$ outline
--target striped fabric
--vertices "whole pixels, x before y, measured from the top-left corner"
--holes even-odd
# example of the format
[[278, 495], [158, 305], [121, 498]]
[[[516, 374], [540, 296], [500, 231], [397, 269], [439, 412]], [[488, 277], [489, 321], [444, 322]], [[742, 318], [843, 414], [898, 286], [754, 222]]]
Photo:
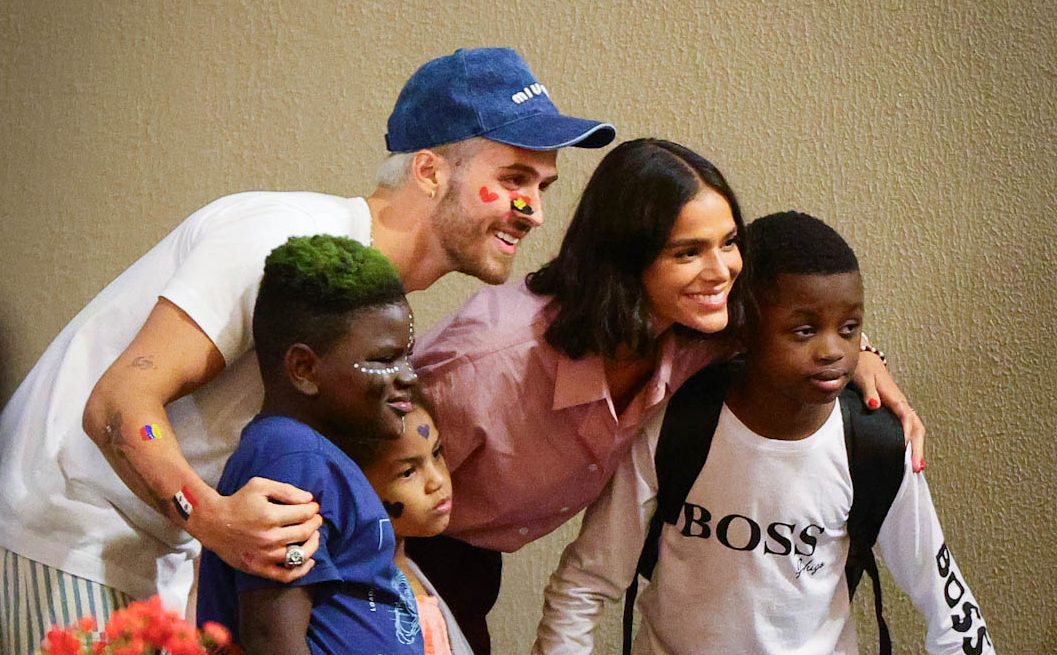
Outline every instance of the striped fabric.
[[99, 626], [104, 626], [112, 612], [128, 605], [132, 599], [125, 594], [107, 586], [68, 574], [0, 548], [0, 653], [7, 655], [31, 655], [38, 652], [41, 642], [52, 625], [68, 626], [85, 616], [94, 616]]

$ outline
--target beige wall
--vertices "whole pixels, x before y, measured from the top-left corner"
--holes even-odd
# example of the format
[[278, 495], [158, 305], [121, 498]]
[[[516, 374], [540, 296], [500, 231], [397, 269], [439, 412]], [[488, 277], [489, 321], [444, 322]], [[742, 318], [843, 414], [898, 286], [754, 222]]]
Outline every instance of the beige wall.
[[[419, 63], [460, 46], [511, 45], [523, 52], [562, 108], [617, 123], [622, 138], [657, 134], [684, 143], [714, 159], [734, 183], [748, 216], [797, 206], [835, 223], [860, 251], [873, 310], [868, 332], [894, 359], [893, 368], [930, 426], [928, 472], [942, 521], [1003, 653], [1051, 653], [1057, 638], [1055, 431], [1055, 235], [1057, 146], [1057, 5], [1050, 2], [834, 3], [613, 3], [537, 1], [437, 3], [213, 2], [50, 2], [6, 0], [0, 6], [0, 362], [0, 398], [6, 399], [53, 336], [94, 293], [195, 208], [220, 195], [244, 189], [308, 189], [353, 195], [367, 192], [382, 151], [385, 119], [402, 82]], [[498, 653], [525, 652], [539, 614], [539, 592], [573, 525], [507, 559], [507, 583], [494, 624]], [[562, 180], [548, 198], [548, 224], [524, 245], [518, 272], [528, 271], [554, 253], [573, 202], [600, 153], [572, 150], [561, 155]], [[453, 278], [414, 299], [420, 318], [430, 323], [458, 305], [477, 283]], [[920, 643], [921, 625], [909, 605], [890, 591], [888, 604], [899, 644]], [[611, 620], [603, 642], [615, 648]]]

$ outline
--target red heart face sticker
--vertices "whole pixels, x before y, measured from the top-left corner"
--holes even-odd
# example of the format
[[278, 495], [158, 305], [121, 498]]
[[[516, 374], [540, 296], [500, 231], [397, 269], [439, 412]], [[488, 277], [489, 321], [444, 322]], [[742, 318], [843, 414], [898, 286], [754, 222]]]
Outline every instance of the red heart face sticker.
[[482, 186], [479, 191], [479, 195], [482, 201], [486, 203], [490, 203], [495, 201], [499, 199], [499, 194], [492, 192], [486, 187]]

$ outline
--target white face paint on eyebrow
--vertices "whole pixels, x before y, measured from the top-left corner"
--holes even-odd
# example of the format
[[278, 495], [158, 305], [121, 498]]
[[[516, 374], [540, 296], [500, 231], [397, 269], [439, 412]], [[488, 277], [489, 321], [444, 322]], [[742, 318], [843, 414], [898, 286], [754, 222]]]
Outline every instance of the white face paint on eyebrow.
[[[399, 363], [389, 366], [377, 366], [366, 363], [356, 362], [352, 364], [353, 369], [365, 374], [382, 376], [397, 373], [404, 365], [408, 368], [412, 374], [415, 374], [414, 368], [408, 360], [405, 355], [403, 363]], [[407, 352], [409, 354], [413, 346], [415, 340], [414, 331], [414, 320], [413, 313], [408, 313], [409, 325]]]
[[369, 375], [389, 375], [395, 373], [400, 370], [401, 366], [397, 365], [385, 367], [372, 367], [368, 365], [364, 365], [357, 362], [352, 364], [352, 367], [356, 370]]

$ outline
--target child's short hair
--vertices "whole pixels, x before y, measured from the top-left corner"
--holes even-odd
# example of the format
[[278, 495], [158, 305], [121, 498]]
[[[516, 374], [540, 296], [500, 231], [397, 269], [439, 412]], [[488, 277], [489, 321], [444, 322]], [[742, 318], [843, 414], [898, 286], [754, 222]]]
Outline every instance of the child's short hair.
[[756, 220], [748, 226], [746, 240], [748, 281], [753, 299], [757, 301], [772, 288], [778, 276], [785, 274], [837, 274], [859, 271], [859, 263], [851, 247], [834, 229], [815, 217], [795, 210], [767, 215]]
[[264, 272], [254, 310], [252, 329], [261, 375], [267, 380], [280, 371], [286, 351], [294, 343], [304, 343], [320, 354], [324, 353], [346, 332], [352, 314], [366, 308], [405, 302], [405, 290], [395, 268], [381, 253], [346, 237], [317, 235], [304, 237], [292, 237], [284, 244], [274, 249], [266, 259]]

